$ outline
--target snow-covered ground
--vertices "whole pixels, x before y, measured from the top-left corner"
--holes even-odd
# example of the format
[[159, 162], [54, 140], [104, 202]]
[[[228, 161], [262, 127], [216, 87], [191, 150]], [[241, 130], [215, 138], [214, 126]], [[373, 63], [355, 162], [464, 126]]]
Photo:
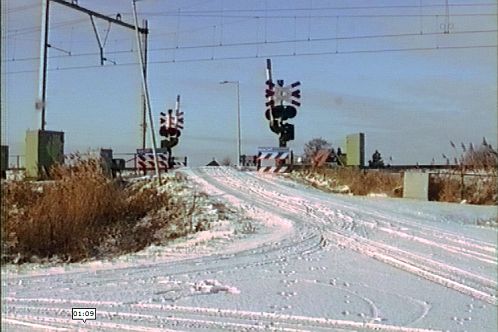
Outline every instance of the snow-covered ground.
[[[373, 197], [356, 197], [327, 194], [280, 177], [219, 167], [183, 169], [199, 191], [204, 191], [238, 209], [207, 231], [199, 233], [165, 247], [154, 247], [105, 262], [100, 261], [51, 267], [27, 265], [18, 270], [11, 265], [2, 268], [2, 330], [13, 331], [47, 330], [154, 331], [364, 331], [497, 331], [497, 229], [475, 226], [476, 220], [497, 218], [497, 208]], [[72, 307], [97, 309], [97, 320], [71, 320]]]

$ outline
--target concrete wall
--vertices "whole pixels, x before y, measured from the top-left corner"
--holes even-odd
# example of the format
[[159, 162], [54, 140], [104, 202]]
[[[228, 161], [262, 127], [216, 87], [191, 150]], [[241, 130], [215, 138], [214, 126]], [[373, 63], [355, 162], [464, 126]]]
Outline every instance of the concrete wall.
[[429, 182], [429, 173], [413, 172], [405, 172], [404, 175], [403, 198], [409, 198], [423, 200], [428, 200]]
[[364, 143], [365, 139], [363, 133], [359, 133], [355, 134], [351, 134], [346, 137], [346, 156], [347, 166], [351, 166], [364, 167], [365, 163], [365, 154]]

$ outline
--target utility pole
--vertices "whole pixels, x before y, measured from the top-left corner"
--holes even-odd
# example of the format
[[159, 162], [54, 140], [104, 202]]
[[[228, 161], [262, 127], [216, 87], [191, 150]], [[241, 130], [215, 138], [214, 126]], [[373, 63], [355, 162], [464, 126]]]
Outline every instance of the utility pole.
[[145, 99], [149, 117], [151, 142], [153, 146], [153, 151], [155, 171], [157, 176], [159, 185], [161, 185], [161, 181], [157, 153], [157, 147], [154, 130], [152, 113], [147, 82], [146, 78], [144, 62], [144, 58], [142, 50], [142, 46], [140, 40], [140, 34], [138, 28], [138, 22], [136, 6], [136, 0], [132, 0], [132, 6], [134, 19], [136, 30], [136, 37], [140, 67], [141, 74], [142, 78], [142, 83]]
[[40, 56], [39, 79], [39, 93], [37, 102], [35, 103], [35, 107], [37, 110], [41, 110], [41, 118], [40, 129], [45, 131], [45, 126], [46, 122], [45, 118], [46, 106], [46, 92], [47, 70], [48, 37], [49, 29], [49, 0], [42, 0], [42, 24], [41, 28], [40, 51]]
[[241, 123], [240, 114], [240, 83], [241, 82], [237, 81], [237, 128], [238, 140], [237, 144], [238, 152], [238, 159], [237, 164], [240, 169], [241, 166], [241, 128], [240, 121]]
[[[145, 149], [146, 147], [146, 138], [147, 124], [146, 119], [147, 107], [146, 100], [144, 92], [142, 92], [142, 122], [141, 126], [142, 132], [142, 148]], [[148, 38], [148, 34], [145, 34], [143, 39], [144, 59], [143, 57], [144, 69], [144, 74], [146, 80], [147, 78], [147, 62], [148, 58], [147, 56]], [[147, 20], [143, 20], [143, 25], [145, 29], [148, 29], [148, 22]]]
[[220, 84], [234, 84], [236, 85], [237, 97], [237, 165], [240, 169], [241, 163], [240, 165], [241, 153], [241, 141], [240, 110], [240, 83], [237, 79], [237, 81], [229, 81], [225, 80], [225, 81], [220, 82]]

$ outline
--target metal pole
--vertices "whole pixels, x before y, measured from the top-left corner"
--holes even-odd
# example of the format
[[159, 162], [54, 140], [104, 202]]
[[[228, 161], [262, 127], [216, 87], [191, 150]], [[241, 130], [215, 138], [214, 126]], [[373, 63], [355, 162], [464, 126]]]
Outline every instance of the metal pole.
[[240, 167], [241, 149], [241, 135], [240, 116], [240, 90], [239, 81], [236, 81], [237, 87], [237, 116], [238, 140], [237, 145], [238, 143], [238, 148], [237, 153], [238, 151], [238, 157], [237, 166]]
[[92, 15], [90, 15], [90, 18], [94, 31], [99, 47], [100, 53], [100, 62], [102, 67], [104, 64], [104, 48], [100, 39], [99, 33], [98, 32], [97, 27], [95, 23]]
[[225, 81], [227, 80], [220, 82], [220, 84], [236, 84], [237, 92], [237, 167], [240, 167], [241, 146], [240, 121], [240, 92], [239, 81]]
[[[271, 63], [271, 59], [266, 59], [266, 78], [268, 82], [272, 83], [272, 72]], [[270, 123], [272, 124], [274, 120], [272, 111], [272, 107], [270, 104], [270, 110], [269, 114], [270, 118]]]
[[140, 42], [140, 33], [138, 27], [138, 21], [136, 7], [136, 0], [132, 0], [132, 6], [134, 15], [134, 19], [136, 35], [136, 40], [137, 44], [142, 82], [144, 93], [145, 98], [149, 116], [150, 130], [150, 134], [153, 147], [153, 152], [155, 169], [156, 175], [158, 179], [158, 183], [161, 184], [161, 181], [157, 156], [157, 147], [154, 132], [153, 120], [149, 95], [145, 72], [144, 59], [142, 51], [142, 46]]
[[[147, 109], [145, 96], [142, 92], [142, 102], [143, 100], [142, 107], [142, 148], [145, 149], [146, 147], [146, 133], [147, 129], [146, 116], [146, 111]], [[144, 73], [146, 80], [147, 78], [147, 62], [148, 58], [147, 54], [148, 38], [148, 34], [145, 34], [143, 41], [144, 41]], [[148, 32], [148, 22], [149, 21], [145, 20], [143, 22], [144, 27]]]
[[46, 87], [47, 65], [48, 42], [49, 24], [49, 4], [50, 0], [42, 0], [42, 23], [40, 45], [40, 56], [39, 79], [39, 91], [38, 100], [36, 104], [35, 103], [36, 109], [41, 109], [41, 122], [40, 126], [41, 130], [45, 130], [45, 122], [46, 102]]

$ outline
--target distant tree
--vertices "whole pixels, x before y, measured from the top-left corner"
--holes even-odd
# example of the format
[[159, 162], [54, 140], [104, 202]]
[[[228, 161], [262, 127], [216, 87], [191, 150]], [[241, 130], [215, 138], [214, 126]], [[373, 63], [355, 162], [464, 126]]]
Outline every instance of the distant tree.
[[304, 160], [310, 163], [319, 151], [325, 149], [329, 149], [331, 148], [331, 144], [322, 138], [321, 137], [319, 138], [314, 138], [308, 142], [304, 144]]
[[224, 166], [230, 166], [232, 163], [230, 158], [228, 157], [224, 157], [221, 162], [221, 165]]
[[384, 166], [384, 162], [382, 159], [380, 152], [377, 151], [379, 150], [375, 150], [374, 154], [372, 156], [372, 160], [369, 160], [369, 167], [372, 168], [383, 168]]

